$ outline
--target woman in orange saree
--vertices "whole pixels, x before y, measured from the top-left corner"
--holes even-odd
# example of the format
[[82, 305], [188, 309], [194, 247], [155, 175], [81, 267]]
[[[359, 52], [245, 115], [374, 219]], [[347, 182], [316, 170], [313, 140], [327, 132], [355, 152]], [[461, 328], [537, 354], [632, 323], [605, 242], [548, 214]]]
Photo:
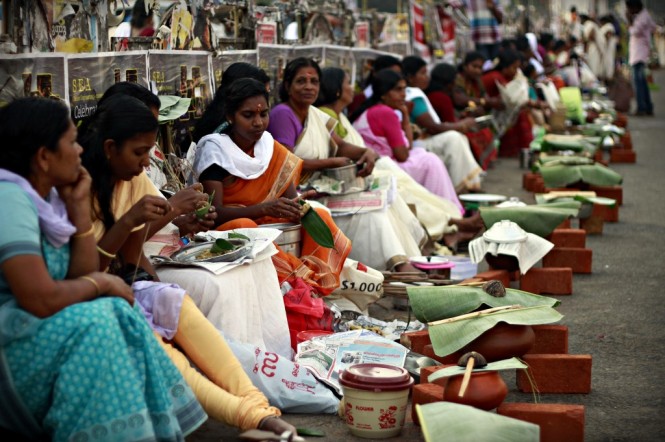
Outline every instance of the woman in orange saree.
[[[299, 199], [304, 199], [307, 195], [298, 196], [295, 186], [299, 182], [303, 161], [273, 139], [266, 130], [269, 119], [268, 96], [263, 85], [255, 80], [243, 79], [233, 83], [226, 92], [225, 121], [215, 132], [202, 138], [199, 143], [194, 164], [194, 173], [209, 194], [214, 193], [213, 203], [218, 213], [219, 231], [243, 227], [255, 227], [265, 224], [291, 222], [299, 223], [301, 216]], [[303, 228], [300, 258], [280, 250], [273, 258], [280, 284], [288, 283], [292, 288], [299, 278], [319, 296], [327, 296], [341, 284], [339, 277], [345, 260], [351, 249], [351, 242], [335, 224], [327, 210], [315, 209], [331, 231], [334, 241], [334, 248], [319, 246]]]

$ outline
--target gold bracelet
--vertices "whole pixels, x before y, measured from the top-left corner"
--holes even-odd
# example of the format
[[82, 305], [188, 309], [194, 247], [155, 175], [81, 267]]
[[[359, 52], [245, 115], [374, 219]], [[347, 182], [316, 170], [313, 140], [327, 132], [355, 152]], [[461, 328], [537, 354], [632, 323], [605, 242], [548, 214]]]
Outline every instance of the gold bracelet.
[[79, 279], [82, 279], [91, 282], [94, 286], [96, 290], [96, 295], [99, 296], [101, 292], [100, 286], [99, 285], [92, 277], [88, 276], [80, 276]]
[[93, 235], [94, 231], [94, 226], [91, 224], [90, 228], [86, 231], [82, 233], [77, 233], [73, 235], [72, 234], [72, 238], [82, 238], [87, 237]]
[[113, 254], [106, 251], [99, 246], [97, 246], [97, 251], [104, 256], [111, 259], [115, 259], [116, 258], [116, 254]]

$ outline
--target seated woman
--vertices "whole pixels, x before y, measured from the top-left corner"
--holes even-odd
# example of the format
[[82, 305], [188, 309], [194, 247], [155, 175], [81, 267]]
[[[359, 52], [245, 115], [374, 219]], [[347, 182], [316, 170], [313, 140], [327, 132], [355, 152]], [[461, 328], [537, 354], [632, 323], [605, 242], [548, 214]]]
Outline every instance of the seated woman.
[[[252, 79], [241, 79], [232, 83], [225, 94], [225, 115], [219, 115], [220, 120], [227, 122], [221, 125], [219, 131], [204, 137], [199, 141], [194, 164], [194, 174], [208, 193], [214, 192], [213, 202], [218, 214], [219, 230], [229, 230], [241, 227], [255, 227], [262, 224], [279, 222], [301, 223], [301, 207], [295, 185], [299, 180], [303, 161], [273, 139], [266, 129], [269, 119], [268, 94], [264, 84]], [[280, 250], [273, 258], [279, 282], [287, 294], [285, 299], [290, 298], [290, 293], [306, 286], [307, 295], [326, 296], [339, 287], [341, 270], [351, 249], [351, 242], [334, 223], [329, 213], [322, 209], [315, 209], [330, 230], [334, 243], [333, 249], [321, 246], [303, 229], [300, 258]], [[289, 315], [292, 336], [305, 329], [302, 324], [296, 324]]]
[[402, 63], [404, 75], [408, 86], [406, 90], [406, 100], [414, 104], [409, 114], [410, 120], [424, 130], [429, 137], [417, 140], [416, 144], [434, 153], [443, 161], [458, 192], [480, 190], [482, 170], [474, 158], [467, 139], [462, 132], [475, 129], [475, 120], [471, 118], [466, 118], [458, 122], [441, 122], [424, 92], [429, 85], [430, 80], [425, 61], [421, 58], [416, 56], [409, 56], [404, 58]]
[[90, 217], [89, 197], [91, 178], [80, 162], [81, 147], [76, 141], [76, 129], [64, 104], [54, 100], [30, 98], [15, 101], [0, 111], [0, 136], [5, 144], [0, 151], [0, 218], [3, 222], [0, 232], [0, 322], [0, 381], [3, 386], [0, 398], [0, 425], [27, 438], [46, 438], [57, 441], [94, 439], [98, 435], [111, 435], [118, 440], [181, 440], [205, 421], [206, 416], [178, 371], [159, 346], [140, 311], [132, 306], [134, 299], [131, 288], [116, 276], [98, 271], [98, 260]]
[[[221, 275], [216, 275], [205, 269], [162, 266], [156, 270], [161, 279], [177, 284], [185, 289], [205, 316], [230, 339], [238, 342], [251, 344], [271, 352], [290, 358], [292, 353], [288, 332], [288, 326], [280, 289], [272, 262], [266, 259], [254, 262], [250, 265], [239, 266]], [[200, 182], [179, 191], [168, 200], [172, 209], [157, 220], [150, 223], [144, 250], [145, 255], [169, 255], [181, 248], [180, 238], [189, 234], [215, 227], [216, 212], [213, 205], [208, 214], [201, 218], [197, 217], [193, 210], [198, 202], [205, 198]], [[128, 95], [140, 100], [157, 116], [160, 103], [159, 98], [144, 87], [137, 84], [122, 82], [110, 87], [99, 102], [99, 107], [109, 98], [118, 94]], [[160, 192], [150, 182], [145, 173], [132, 180], [132, 187], [141, 190], [132, 192], [127, 204], [128, 209], [144, 195], [160, 196]], [[248, 74], [248, 70], [236, 63], [227, 68], [223, 77], [225, 81], [235, 72]], [[89, 120], [84, 120], [80, 132], [84, 133]], [[117, 189], [126, 189], [126, 183], [119, 181]], [[243, 297], [235, 296], [235, 293], [244, 293]], [[212, 102], [211, 112], [216, 108]], [[246, 65], [257, 71], [257, 67]], [[238, 317], [243, 317], [244, 321], [238, 321]]]
[[[408, 257], [421, 256], [419, 244], [423, 245], [427, 241], [426, 233], [416, 217], [410, 210], [398, 192], [393, 201], [388, 205], [387, 210], [370, 211], [359, 216], [339, 216], [335, 218], [337, 225], [353, 240], [353, 246], [350, 257], [379, 270], [390, 269], [418, 271], [410, 265], [407, 265]], [[332, 67], [323, 69], [318, 100], [316, 104], [319, 109], [337, 120], [334, 131], [343, 139], [358, 146], [365, 147], [363, 139], [355, 130], [343, 112], [353, 98], [353, 91], [348, 74], [341, 68]], [[384, 175], [391, 176], [391, 173], [379, 172], [374, 168], [373, 176]], [[384, 160], [380, 158], [377, 164]]]
[[[89, 168], [93, 177], [92, 190], [92, 208], [93, 231], [98, 240], [99, 268], [122, 273], [133, 285], [139, 304], [159, 336], [159, 342], [181, 372], [208, 414], [214, 418], [243, 429], [260, 428], [280, 433], [288, 430], [293, 431], [293, 427], [278, 418], [280, 411], [268, 405], [268, 400], [251, 382], [219, 333], [201, 313], [188, 295], [176, 285], [145, 281], [157, 281], [157, 275], [142, 250], [152, 223], [157, 222], [172, 209], [167, 200], [146, 191], [151, 185], [143, 170], [148, 162], [148, 154], [156, 140], [158, 122], [151, 110], [135, 98], [120, 94], [109, 98], [95, 111], [86, 133], [81, 137], [84, 141], [83, 164]], [[205, 376], [190, 365], [191, 360]], [[208, 197], [201, 192], [203, 201]], [[135, 283], [139, 274], [141, 280]]]
[[363, 168], [359, 171], [359, 176], [367, 176], [372, 172], [375, 162], [379, 157], [373, 150], [356, 146], [343, 140], [332, 130], [338, 122], [313, 106], [318, 96], [321, 76], [321, 69], [315, 61], [301, 57], [290, 61], [284, 71], [284, 79], [280, 88], [280, 97], [281, 103], [273, 108], [270, 113], [270, 121], [267, 130], [277, 141], [303, 160], [303, 177], [306, 181], [313, 172], [324, 169], [345, 166], [354, 161]]
[[[457, 118], [455, 114], [455, 110], [453, 105], [452, 96], [457, 75], [457, 70], [454, 66], [443, 63], [437, 65], [432, 71], [430, 84], [426, 92], [427, 96], [440, 119], [445, 122], [456, 122]], [[496, 150], [493, 143], [494, 139], [493, 135], [489, 128], [485, 128], [467, 132], [466, 134], [475, 157], [479, 163], [483, 166], [483, 169], [487, 169], [492, 161], [496, 158]]]
[[490, 110], [503, 108], [503, 104], [500, 98], [496, 97], [488, 97], [485, 90], [481, 79], [483, 71], [484, 57], [480, 52], [468, 52], [460, 66], [459, 71], [456, 77], [452, 96], [455, 109], [459, 111], [463, 111], [467, 110], [472, 111], [474, 116], [478, 116], [486, 114]]
[[[400, 75], [393, 71], [386, 69], [375, 74], [373, 82], [374, 95], [357, 111], [360, 115], [353, 115], [353, 126], [363, 138], [365, 143], [383, 155], [396, 161], [400, 168], [409, 174], [414, 180], [439, 197], [440, 202], [437, 206], [443, 210], [436, 215], [446, 223], [442, 234], [454, 232], [458, 229], [475, 232], [481, 227], [478, 219], [461, 219], [463, 208], [447, 175], [446, 168], [436, 155], [420, 147], [415, 147], [411, 144], [413, 139], [411, 124], [406, 120], [400, 121], [394, 110], [406, 111], [405, 94], [406, 82]], [[453, 245], [447, 241], [447, 245]]]
[[[499, 156], [506, 157], [515, 157], [519, 155], [522, 148], [528, 148], [533, 139], [532, 124], [529, 115], [529, 110], [525, 108], [518, 108], [516, 109], [508, 109], [501, 112], [502, 115], [496, 114], [500, 119], [498, 120], [501, 130], [499, 134], [500, 138]], [[483, 75], [482, 80], [485, 89], [489, 97], [500, 97], [500, 93], [497, 84], [505, 85], [515, 79], [521, 64], [521, 59], [517, 52], [510, 50], [504, 50], [499, 56], [499, 61], [495, 69]]]

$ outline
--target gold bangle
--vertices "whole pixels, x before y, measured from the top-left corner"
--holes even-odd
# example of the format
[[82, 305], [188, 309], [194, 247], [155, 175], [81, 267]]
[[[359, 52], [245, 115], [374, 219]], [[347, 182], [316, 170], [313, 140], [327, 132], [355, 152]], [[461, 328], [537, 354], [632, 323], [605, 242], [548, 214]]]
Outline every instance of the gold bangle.
[[86, 231], [82, 233], [77, 233], [73, 235], [72, 234], [72, 238], [82, 238], [87, 237], [93, 235], [94, 231], [94, 226], [91, 224], [90, 228]]
[[97, 246], [97, 251], [104, 256], [111, 259], [115, 259], [116, 258], [116, 254], [113, 254], [106, 251], [99, 246]]
[[99, 296], [101, 292], [100, 286], [99, 285], [95, 280], [95, 279], [89, 276], [80, 276], [79, 279], [82, 279], [91, 282], [94, 286], [96, 290], [96, 295]]

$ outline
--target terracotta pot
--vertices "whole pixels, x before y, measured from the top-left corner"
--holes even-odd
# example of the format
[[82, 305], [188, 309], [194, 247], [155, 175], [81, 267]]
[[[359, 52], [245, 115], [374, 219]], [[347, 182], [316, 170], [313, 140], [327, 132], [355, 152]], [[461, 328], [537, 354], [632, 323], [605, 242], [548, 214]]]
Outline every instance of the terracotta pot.
[[531, 349], [535, 342], [535, 334], [531, 326], [525, 325], [513, 325], [501, 322], [496, 325], [465, 346], [459, 352], [463, 354], [471, 351], [475, 351], [481, 354], [486, 358], [487, 362], [492, 362], [513, 357], [521, 357]]
[[495, 256], [487, 252], [485, 259], [490, 266], [494, 269], [501, 270], [505, 270], [509, 272], [513, 272], [519, 270], [519, 263], [516, 257], [509, 255], [499, 254]]
[[449, 378], [444, 390], [443, 397], [444, 401], [452, 402], [471, 406], [488, 411], [497, 408], [504, 400], [508, 392], [508, 388], [498, 372], [494, 371], [488, 371], [484, 372], [475, 372], [471, 374], [468, 386], [463, 397], [459, 397], [459, 392], [464, 375], [460, 375]]

